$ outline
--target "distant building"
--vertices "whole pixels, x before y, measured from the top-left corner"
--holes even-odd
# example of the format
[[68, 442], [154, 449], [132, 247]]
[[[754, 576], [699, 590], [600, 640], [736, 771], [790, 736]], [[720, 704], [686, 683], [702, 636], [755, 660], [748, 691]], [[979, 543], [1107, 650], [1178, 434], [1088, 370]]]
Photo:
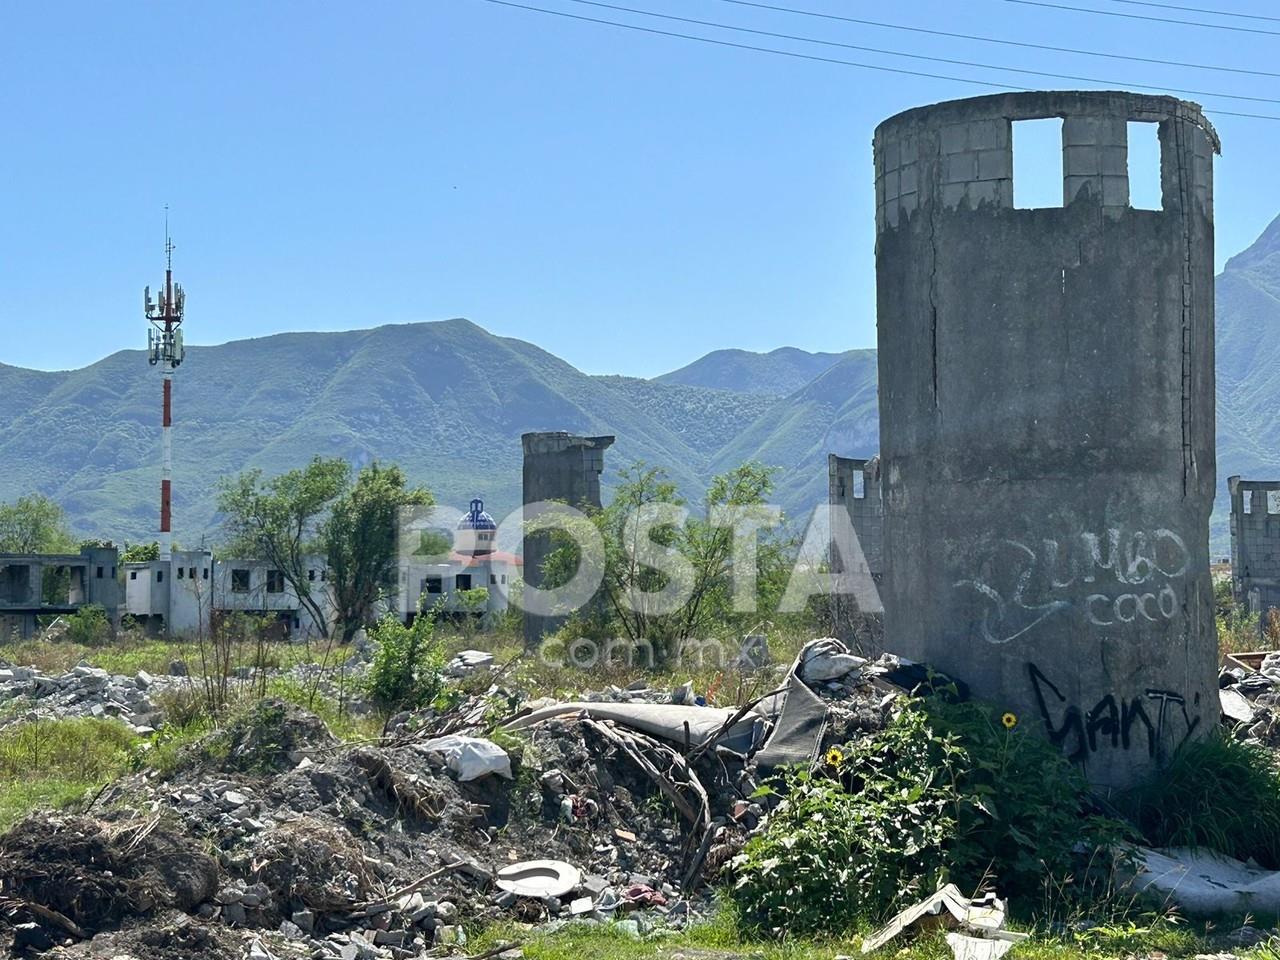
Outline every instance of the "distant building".
[[[124, 564], [125, 610], [154, 632], [177, 636], [205, 633], [218, 618], [237, 613], [276, 620], [290, 637], [315, 637], [321, 634], [312, 614], [282, 573], [267, 561], [217, 557], [209, 550], [173, 551], [171, 559]], [[439, 562], [402, 560], [398, 563], [397, 588], [384, 604], [406, 623], [418, 613], [420, 596], [425, 610], [439, 603], [445, 612], [458, 613], [468, 609], [458, 592], [484, 587], [489, 591], [481, 612], [501, 612], [507, 608], [506, 589], [520, 569], [520, 558], [496, 550], [496, 524], [477, 498], [457, 526], [451, 552]], [[317, 555], [306, 558], [307, 587], [332, 630], [337, 616], [326, 558]]]
[[[319, 636], [320, 632], [310, 611], [303, 605], [282, 572], [263, 560], [218, 559], [208, 550], [186, 551], [174, 550], [170, 559], [125, 564], [126, 611], [154, 631], [176, 636], [207, 632], [218, 617], [238, 613], [277, 620], [286, 633], [300, 637]], [[331, 625], [334, 609], [324, 558], [316, 556], [306, 558], [308, 586]]]
[[1227, 479], [1231, 505], [1230, 521], [1232, 589], [1235, 600], [1250, 613], [1259, 615], [1260, 629], [1265, 628], [1269, 610], [1280, 607], [1280, 481], [1251, 481], [1234, 476]]
[[500, 613], [508, 608], [507, 592], [521, 569], [520, 557], [496, 549], [497, 524], [483, 508], [483, 500], [473, 499], [467, 514], [460, 520], [454, 532], [453, 548], [447, 558], [424, 558], [422, 562], [400, 562], [398, 588], [394, 603], [395, 613], [407, 623], [421, 610], [429, 609], [439, 604], [444, 612], [459, 613], [469, 609], [458, 593], [483, 587], [488, 590], [483, 612]]
[[121, 599], [118, 578], [118, 551], [113, 547], [85, 547], [77, 554], [0, 554], [0, 637], [6, 638], [15, 633], [24, 638], [34, 636], [38, 616], [70, 614], [88, 605], [101, 606], [114, 623], [118, 618]]

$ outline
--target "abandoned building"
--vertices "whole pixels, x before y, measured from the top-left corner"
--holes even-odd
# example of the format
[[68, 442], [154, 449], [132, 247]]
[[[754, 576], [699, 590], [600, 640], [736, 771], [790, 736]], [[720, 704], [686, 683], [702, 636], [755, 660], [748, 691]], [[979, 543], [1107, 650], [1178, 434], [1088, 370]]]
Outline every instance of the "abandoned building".
[[[1216, 648], [1207, 528], [1215, 490], [1212, 164], [1219, 140], [1198, 106], [1172, 98], [1109, 92], [1033, 92], [987, 96], [912, 109], [882, 122], [874, 136], [877, 219], [878, 352], [883, 481], [883, 595], [887, 647], [967, 680], [975, 694], [1042, 728], [1100, 786], [1132, 785], [1185, 741], [1217, 727]], [[1030, 206], [1015, 175], [1014, 145], [1022, 125], [1038, 121], [1053, 128], [1061, 170], [1039, 156], [1027, 175], [1061, 179], [1052, 206]], [[1159, 201], [1139, 210], [1130, 201], [1130, 138], [1158, 137], [1160, 159], [1146, 174], [1158, 184]]]
[[[526, 523], [535, 518], [528, 505], [551, 501], [564, 503], [575, 508], [601, 507], [600, 477], [604, 469], [604, 451], [614, 443], [614, 436], [583, 437], [563, 432], [535, 432], [522, 435], [523, 461], [523, 503], [526, 508], [524, 518]], [[523, 540], [524, 581], [527, 587], [540, 588], [543, 582], [542, 566], [551, 548], [551, 538], [548, 532], [525, 533]], [[524, 640], [527, 645], [536, 645], [545, 634], [553, 631], [564, 622], [565, 616], [537, 613], [525, 609], [523, 623]]]
[[[459, 521], [453, 535], [452, 550], [448, 558], [439, 562], [401, 562], [398, 571], [399, 589], [393, 601], [395, 610], [402, 621], [408, 622], [417, 614], [420, 604], [427, 609], [439, 604], [445, 613], [501, 613], [507, 609], [509, 589], [518, 577], [522, 562], [521, 557], [496, 549], [497, 524], [479, 499], [473, 499], [468, 512]], [[463, 593], [482, 587], [488, 589], [483, 610], [471, 607]]]
[[118, 619], [121, 598], [118, 579], [118, 551], [113, 547], [85, 547], [77, 554], [0, 554], [0, 639], [15, 636], [26, 639], [34, 635], [37, 627], [37, 617], [73, 613], [87, 605], [100, 606], [114, 623]]
[[[170, 559], [124, 564], [126, 611], [153, 632], [177, 636], [205, 633], [218, 618], [237, 613], [277, 621], [287, 634], [302, 639], [321, 635], [315, 619], [283, 572], [266, 561], [216, 557], [211, 550], [174, 551]], [[405, 623], [418, 613], [420, 600], [427, 609], [438, 604], [445, 613], [501, 612], [507, 608], [506, 587], [519, 574], [520, 558], [496, 550], [496, 524], [477, 498], [458, 524], [450, 554], [440, 562], [399, 560], [397, 572], [398, 589], [385, 603], [384, 609], [392, 611]], [[329, 627], [334, 626], [336, 611], [326, 557], [316, 555], [305, 558], [307, 593], [318, 606]], [[483, 609], [470, 608], [459, 592], [486, 587], [489, 595]]]
[[[265, 561], [217, 558], [210, 550], [172, 551], [170, 559], [125, 564], [126, 611], [151, 631], [180, 637], [207, 633], [215, 619], [237, 613], [276, 620], [289, 635], [301, 637], [317, 636], [320, 632], [312, 616], [282, 572]], [[323, 557], [307, 557], [307, 575], [311, 594], [332, 619], [333, 606]]]
[[[879, 589], [883, 573], [883, 507], [881, 497], [880, 461], [878, 456], [867, 459], [850, 458], [828, 454], [828, 505], [834, 510], [843, 510], [856, 534], [858, 556], [846, 559], [833, 533], [829, 562], [832, 573], [846, 572], [846, 563], [862, 561], [862, 570]], [[882, 614], [864, 614], [853, 595], [837, 592], [831, 596], [831, 619], [836, 637], [865, 653], [877, 652], [882, 640]], [[833, 532], [837, 518], [832, 516]]]
[[1252, 481], [1233, 476], [1228, 479], [1230, 502], [1231, 577], [1233, 598], [1249, 613], [1258, 615], [1260, 632], [1266, 628], [1270, 610], [1280, 610], [1280, 481]]

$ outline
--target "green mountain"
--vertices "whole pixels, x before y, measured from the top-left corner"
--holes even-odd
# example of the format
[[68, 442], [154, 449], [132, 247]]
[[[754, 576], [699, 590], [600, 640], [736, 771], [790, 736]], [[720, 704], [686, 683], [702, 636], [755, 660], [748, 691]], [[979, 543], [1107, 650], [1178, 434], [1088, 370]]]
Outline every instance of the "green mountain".
[[1229, 549], [1227, 477], [1234, 474], [1253, 479], [1273, 479], [1280, 475], [1280, 326], [1280, 218], [1275, 219], [1251, 247], [1229, 260], [1216, 285], [1217, 449], [1219, 488], [1211, 532], [1214, 554], [1226, 556]]
[[[463, 319], [335, 333], [289, 334], [190, 349], [175, 384], [175, 537], [184, 544], [217, 537], [216, 484], [219, 478], [253, 466], [273, 474], [301, 465], [314, 455], [343, 456], [358, 464], [377, 459], [400, 463], [415, 481], [430, 485], [442, 502], [460, 507], [480, 495], [498, 517], [517, 507], [520, 497], [520, 434], [535, 429], [618, 436], [607, 456], [606, 486], [624, 463], [636, 460], [665, 467], [687, 496], [696, 499], [711, 476], [752, 458], [779, 468], [778, 501], [791, 516], [803, 516], [825, 498], [827, 453], [868, 457], [878, 449], [875, 351], [814, 354], [788, 347], [763, 354], [725, 349], [656, 379], [587, 375], [530, 343], [496, 336]], [[123, 351], [79, 371], [41, 372], [0, 365], [0, 393], [12, 413], [0, 429], [0, 502], [36, 490], [60, 500], [80, 534], [132, 540], [152, 539], [158, 500], [160, 378], [140, 351]], [[1230, 474], [1265, 479], [1280, 471], [1280, 309], [1280, 218], [1249, 249], [1229, 261], [1217, 285], [1218, 461], [1222, 489]], [[1225, 492], [1213, 520], [1213, 553], [1227, 552]]]
[[782, 347], [766, 353], [759, 353], [736, 349], [726, 349], [714, 351], [686, 366], [658, 377], [657, 381], [776, 397], [788, 395], [804, 387], [839, 361], [845, 355], [836, 353], [812, 353], [791, 347]]

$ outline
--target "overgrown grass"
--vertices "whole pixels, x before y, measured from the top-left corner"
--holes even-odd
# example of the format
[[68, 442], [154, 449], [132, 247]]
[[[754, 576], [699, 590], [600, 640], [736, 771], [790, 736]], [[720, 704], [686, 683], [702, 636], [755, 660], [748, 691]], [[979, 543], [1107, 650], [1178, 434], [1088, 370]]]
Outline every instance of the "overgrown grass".
[[1146, 839], [1151, 845], [1206, 847], [1243, 860], [1253, 858], [1269, 869], [1280, 868], [1280, 768], [1273, 753], [1265, 746], [1217, 735], [1185, 744], [1156, 780], [1127, 798]]
[[[614, 685], [624, 687], [641, 679], [652, 689], [673, 689], [691, 681], [695, 693], [718, 705], [743, 703], [771, 691], [777, 676], [770, 670], [744, 670], [733, 662], [742, 638], [726, 635], [719, 644], [720, 656], [709, 645], [700, 656], [690, 653], [682, 662], [653, 665], [641, 650], [633, 652], [620, 644], [613, 649], [613, 657], [575, 665], [570, 647], [577, 638], [571, 626], [545, 640], [541, 649], [530, 655], [519, 636], [501, 635], [472, 638], [470, 644], [493, 652], [499, 665], [510, 666], [507, 685], [526, 691], [533, 697], [551, 696], [569, 700], [588, 690]], [[785, 623], [777, 626], [765, 625], [760, 632], [767, 635], [771, 660], [776, 664], [789, 664], [803, 645], [815, 637], [814, 629]], [[449, 655], [462, 648], [456, 638], [447, 638], [444, 646]]]
[[[104, 669], [113, 674], [133, 675], [141, 670], [158, 675], [167, 674], [173, 660], [184, 660], [193, 675], [198, 673], [200, 664], [199, 647], [195, 642], [141, 637], [134, 634], [124, 636], [112, 643], [92, 646], [63, 640], [50, 642], [36, 639], [0, 644], [0, 658], [19, 665], [30, 665], [47, 674], [65, 673], [82, 662]], [[263, 667], [286, 669], [297, 664], [319, 662], [323, 650], [313, 645], [275, 642], [264, 644], [261, 658]], [[257, 646], [246, 644], [254, 647], [252, 653], [247, 649], [242, 659], [244, 663], [257, 662]]]
[[[859, 939], [758, 941], [742, 933], [731, 910], [726, 909], [686, 932], [639, 941], [629, 938], [612, 924], [593, 927], [572, 925], [552, 934], [532, 933], [504, 923], [474, 935], [468, 951], [478, 955], [503, 943], [522, 941], [527, 960], [655, 960], [659, 958], [682, 958], [686, 960], [823, 960], [860, 955]], [[1094, 927], [1075, 934], [1037, 935], [1015, 947], [1010, 960], [1132, 960], [1136, 957], [1164, 956], [1172, 960], [1195, 957], [1213, 950], [1203, 930], [1162, 920], [1146, 925], [1127, 924]], [[942, 933], [936, 932], [918, 936], [908, 932], [873, 955], [911, 960], [952, 960], [953, 954]], [[1261, 947], [1249, 960], [1278, 960], [1280, 954]]]
[[301, 707], [313, 713], [323, 721], [334, 736], [343, 741], [365, 740], [380, 736], [388, 715], [378, 711], [356, 714], [336, 700], [319, 692], [291, 677], [279, 677], [267, 682], [267, 696], [281, 699]]
[[33, 721], [11, 725], [0, 732], [0, 829], [5, 829], [37, 806], [63, 807], [125, 771], [139, 739], [122, 723], [113, 719], [85, 718], [66, 719]]

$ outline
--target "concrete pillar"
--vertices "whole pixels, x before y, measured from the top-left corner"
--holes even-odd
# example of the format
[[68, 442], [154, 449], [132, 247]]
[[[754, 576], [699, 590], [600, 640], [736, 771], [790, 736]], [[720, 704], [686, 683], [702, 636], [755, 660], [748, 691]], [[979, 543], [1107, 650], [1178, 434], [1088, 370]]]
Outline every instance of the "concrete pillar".
[[[600, 476], [604, 468], [604, 452], [616, 439], [611, 436], [587, 437], [571, 435], [565, 432], [539, 432], [523, 434], [523, 503], [527, 505], [545, 501], [560, 501], [577, 508], [601, 506]], [[543, 583], [542, 566], [551, 546], [549, 534], [542, 533], [523, 537], [523, 578], [525, 583], [538, 588]], [[546, 633], [554, 631], [563, 621], [564, 617], [543, 617], [525, 612], [524, 617], [524, 637], [527, 645], [536, 645]]]
[[[829, 453], [829, 506], [844, 513], [856, 534], [866, 570], [856, 572], [869, 576], [878, 590], [882, 577], [882, 540], [883, 514], [879, 456], [870, 459], [848, 458]], [[874, 655], [883, 651], [883, 623], [881, 611], [865, 611], [860, 609], [857, 597], [836, 592], [830, 600], [833, 634], [865, 655]], [[833, 540], [830, 561], [832, 573], [844, 572], [845, 560], [834, 542], [836, 516], [832, 516]]]
[[[1208, 523], [1215, 485], [1212, 164], [1218, 137], [1195, 105], [1171, 98], [1113, 93], [1008, 93], [905, 111], [876, 130], [878, 319], [886, 646], [968, 681], [975, 694], [1049, 736], [1100, 785], [1125, 786], [1149, 776], [1186, 740], [1215, 729], [1219, 715]], [[1014, 209], [1011, 125], [1020, 120], [1063, 117], [1063, 207]], [[1130, 120], [1159, 124], [1163, 210], [1130, 208], [1125, 127]]]

